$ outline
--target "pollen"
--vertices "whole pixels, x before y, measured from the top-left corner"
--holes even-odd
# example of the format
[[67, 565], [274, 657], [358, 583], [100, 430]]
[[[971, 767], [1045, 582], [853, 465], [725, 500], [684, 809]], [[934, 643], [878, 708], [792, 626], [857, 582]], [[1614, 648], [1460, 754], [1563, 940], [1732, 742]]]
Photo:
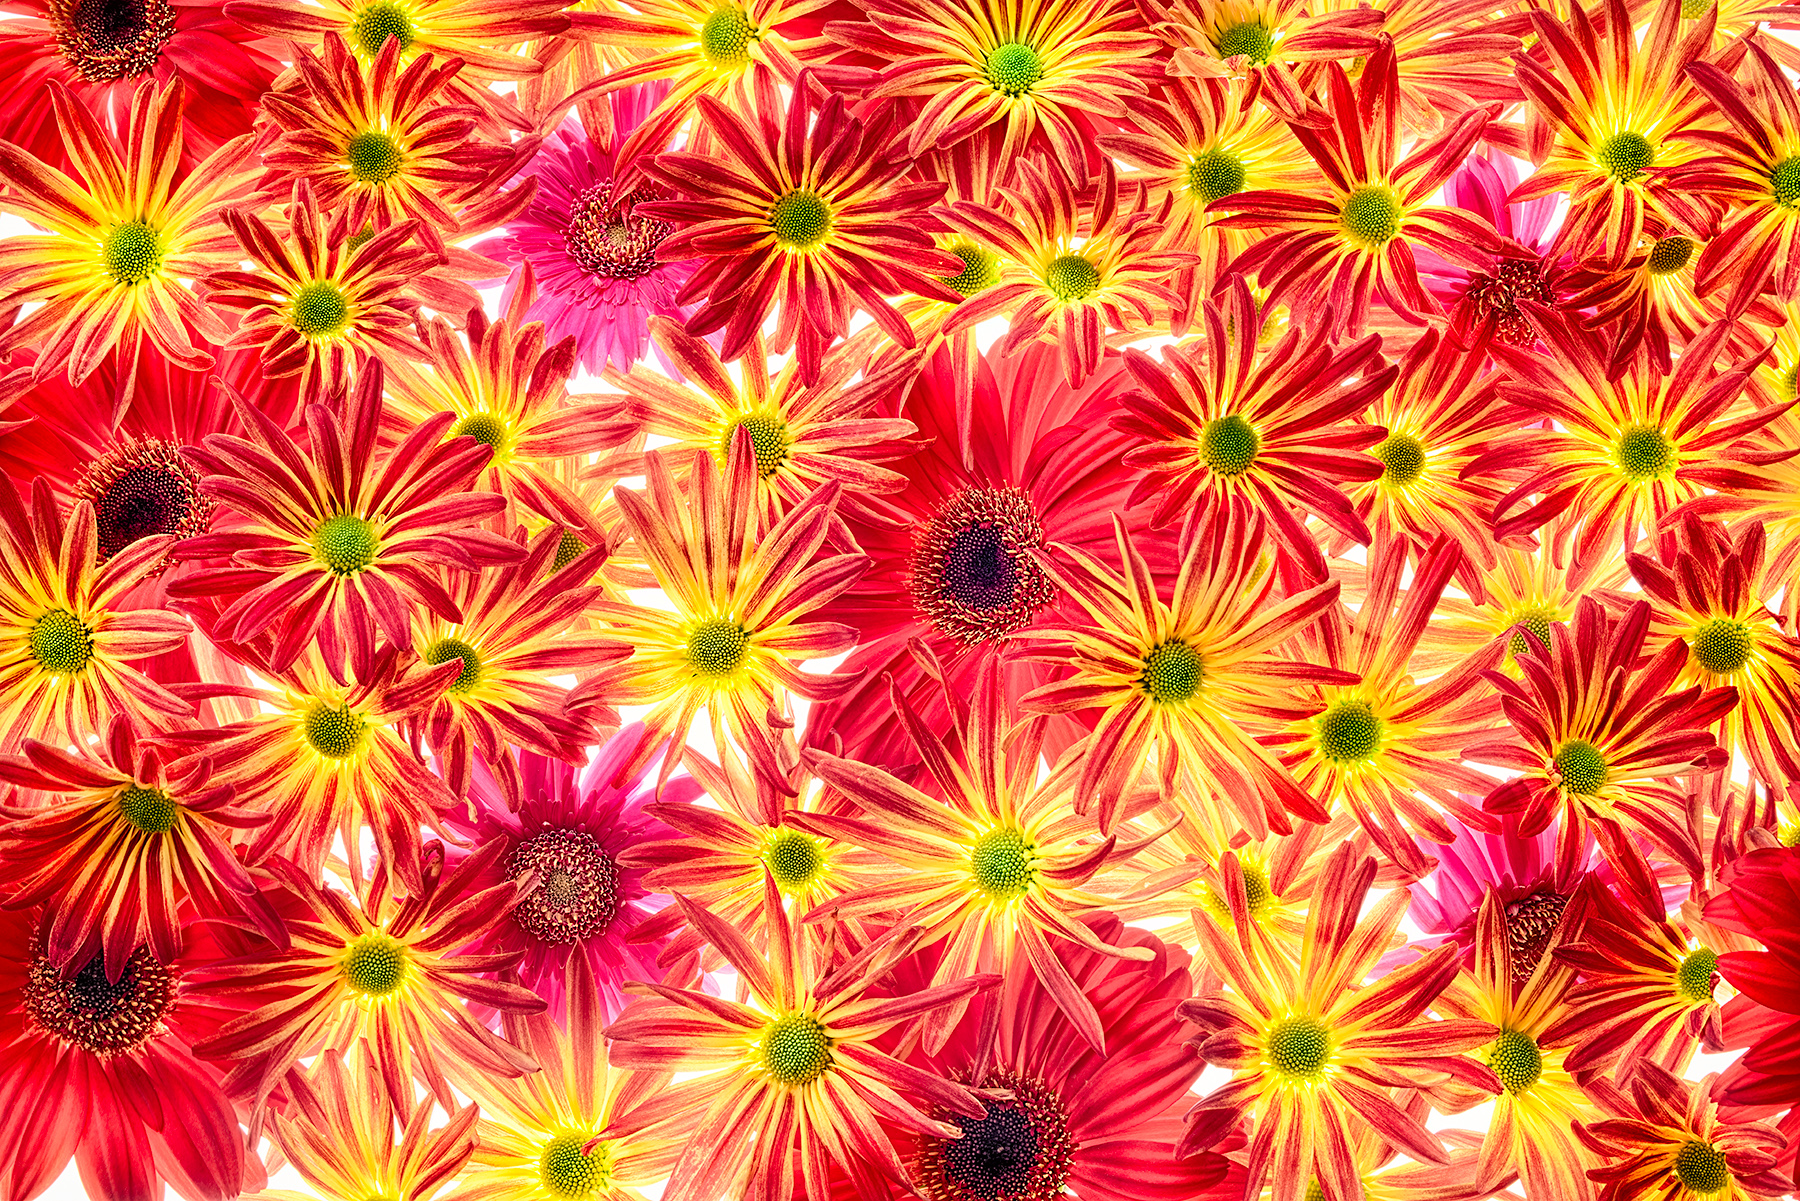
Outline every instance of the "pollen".
[[94, 638], [91, 628], [67, 609], [48, 610], [33, 622], [28, 635], [28, 650], [42, 669], [53, 674], [66, 676], [78, 674], [85, 670], [93, 658]]
[[1007, 96], [1014, 97], [1029, 93], [1043, 78], [1045, 73], [1042, 59], [1034, 47], [1021, 41], [999, 45], [987, 56], [986, 69], [987, 78], [995, 91]]
[[785, 892], [796, 892], [806, 889], [817, 880], [825, 865], [823, 849], [818, 839], [788, 827], [773, 827], [765, 837], [761, 858], [778, 888]]
[[1517, 1030], [1503, 1030], [1488, 1053], [1487, 1062], [1499, 1078], [1506, 1091], [1514, 1095], [1521, 1093], [1537, 1082], [1542, 1073], [1542, 1059], [1539, 1047], [1529, 1035]]
[[1643, 483], [1662, 478], [1672, 473], [1677, 465], [1677, 456], [1673, 442], [1663, 430], [1655, 426], [1640, 424], [1622, 430], [1614, 446], [1614, 458], [1621, 472], [1633, 483]]
[[775, 1081], [788, 1086], [801, 1086], [817, 1080], [832, 1064], [831, 1042], [822, 1025], [809, 1014], [795, 1014], [777, 1020], [766, 1026], [758, 1047], [762, 1066]]
[[1240, 414], [1233, 413], [1210, 420], [1202, 427], [1198, 444], [1200, 461], [1215, 474], [1227, 477], [1235, 477], [1249, 470], [1261, 449], [1260, 436], [1252, 424]]
[[355, 135], [346, 146], [345, 157], [350, 173], [357, 181], [370, 184], [384, 184], [399, 173], [405, 161], [404, 151], [396, 139], [382, 131], [368, 130]]
[[476, 650], [466, 642], [456, 638], [444, 638], [429, 647], [423, 656], [426, 663], [433, 666], [441, 665], [455, 659], [460, 660], [462, 665], [460, 671], [447, 687], [447, 691], [456, 694], [465, 694], [471, 691], [481, 679], [481, 660]]
[[607, 180], [586, 188], [573, 201], [564, 234], [565, 248], [576, 263], [597, 279], [628, 281], [644, 277], [657, 269], [656, 249], [674, 228], [670, 223], [637, 214], [636, 205], [658, 199], [660, 195], [655, 185], [645, 182], [623, 196], [615, 197], [613, 181]]
[[1163, 704], [1179, 704], [1190, 700], [1200, 692], [1204, 675], [1203, 659], [1194, 647], [1181, 639], [1172, 639], [1154, 646], [1145, 657], [1143, 670], [1137, 681], [1142, 689], [1155, 702]]
[[357, 11], [351, 18], [349, 41], [365, 55], [374, 58], [390, 39], [398, 40], [402, 51], [408, 49], [415, 40], [414, 26], [407, 13], [400, 5], [381, 0]]
[[769, 479], [787, 461], [791, 445], [789, 430], [786, 421], [774, 412], [758, 411], [736, 417], [725, 427], [719, 450], [721, 458], [727, 458], [737, 432], [740, 427], [749, 433], [760, 479]]
[[1714, 618], [1699, 625], [1690, 636], [1690, 652], [1695, 663], [1707, 672], [1717, 675], [1725, 675], [1741, 670], [1750, 660], [1754, 647], [1754, 636], [1748, 623], [1731, 618]]
[[309, 337], [330, 337], [342, 331], [349, 322], [349, 305], [344, 293], [335, 285], [325, 281], [315, 281], [304, 286], [295, 295], [291, 304], [290, 319], [295, 330]]
[[508, 879], [517, 879], [534, 870], [539, 884], [513, 909], [513, 920], [525, 931], [545, 944], [564, 945], [605, 933], [616, 916], [620, 898], [620, 873], [617, 863], [593, 835], [578, 829], [558, 828], [545, 830], [520, 844], [508, 862]]
[[27, 1017], [53, 1038], [103, 1058], [134, 1051], [159, 1032], [175, 1001], [176, 981], [169, 969], [151, 956], [147, 948], [139, 947], [130, 955], [116, 981], [108, 981], [101, 954], [96, 954], [71, 976], [57, 969], [42, 955], [33, 960], [24, 978], [22, 996]]
[[760, 32], [739, 6], [727, 4], [712, 11], [702, 24], [699, 36], [700, 48], [706, 60], [716, 66], [727, 67], [740, 66], [748, 61], [748, 46], [760, 38]]
[[962, 241], [949, 247], [947, 251], [962, 261], [964, 269], [960, 274], [950, 277], [940, 277], [945, 284], [965, 297], [972, 296], [994, 286], [999, 281], [999, 258], [993, 251], [972, 242]]
[[161, 48], [176, 32], [175, 8], [166, 0], [50, 0], [45, 14], [57, 47], [74, 74], [88, 83], [105, 83], [149, 73], [159, 61]]
[[1036, 848], [1018, 828], [1004, 827], [985, 834], [976, 841], [970, 852], [970, 873], [975, 885], [992, 900], [1009, 900], [1024, 894], [1036, 876]]
[[1399, 234], [1404, 213], [1399, 200], [1391, 190], [1383, 186], [1371, 185], [1357, 188], [1345, 199], [1340, 215], [1340, 227], [1354, 240], [1367, 247], [1381, 247]]
[[1565, 742], [1556, 752], [1553, 758], [1554, 769], [1561, 777], [1563, 787], [1569, 792], [1584, 796], [1596, 796], [1608, 779], [1608, 767], [1600, 751], [1587, 741], [1577, 739]]
[[592, 1137], [585, 1134], [563, 1134], [552, 1138], [546, 1145], [539, 1159], [539, 1177], [541, 1185], [548, 1192], [561, 1198], [581, 1198], [590, 1196], [609, 1186], [612, 1174], [612, 1151], [610, 1142], [600, 1141], [589, 1151], [583, 1149]]
[[312, 547], [316, 557], [329, 571], [338, 576], [350, 576], [367, 568], [374, 562], [378, 548], [378, 539], [373, 524], [355, 514], [341, 513], [323, 520], [316, 528], [312, 540]]
[[1316, 739], [1321, 754], [1333, 764], [1344, 765], [1368, 762], [1380, 746], [1383, 726], [1380, 718], [1375, 715], [1367, 701], [1345, 700], [1336, 703], [1324, 711], [1316, 720]]
[[1264, 1050], [1270, 1066], [1281, 1075], [1292, 1080], [1317, 1080], [1323, 1076], [1331, 1051], [1329, 1033], [1323, 1024], [1311, 1017], [1292, 1017], [1276, 1024], [1268, 1033]]
[[1596, 151], [1596, 162], [1612, 178], [1621, 183], [1628, 183], [1637, 179], [1653, 164], [1656, 150], [1645, 136], [1632, 131], [1625, 131], [1609, 137]]
[[1800, 202], [1800, 156], [1792, 156], [1776, 164], [1770, 171], [1770, 184], [1771, 192], [1777, 204], [1786, 207], [1792, 207]]
[[1690, 239], [1680, 235], [1670, 235], [1656, 240], [1648, 256], [1646, 266], [1651, 275], [1664, 276], [1679, 271], [1690, 261], [1696, 244]]
[[1073, 1169], [1075, 1142], [1070, 1130], [1067, 1109], [1058, 1091], [1041, 1081], [1008, 1069], [988, 1073], [983, 1084], [1012, 1093], [1007, 1101], [985, 1101], [985, 1111], [980, 1118], [946, 1112], [937, 1116], [960, 1131], [960, 1138], [922, 1137], [916, 1171], [923, 1195], [931, 1201], [1059, 1201], [1069, 1196], [1066, 1186]]
[[1043, 279], [1045, 285], [1054, 297], [1063, 302], [1075, 302], [1090, 296], [1099, 289], [1101, 281], [1099, 269], [1092, 261], [1080, 254], [1069, 253], [1052, 260], [1045, 269]]
[[1733, 1181], [1725, 1155], [1712, 1144], [1698, 1141], [1688, 1141], [1677, 1154], [1674, 1163], [1674, 1173], [1683, 1185], [1694, 1193], [1704, 1195], [1723, 1191]]
[[689, 636], [686, 649], [686, 656], [697, 674], [709, 677], [722, 677], [730, 675], [741, 667], [748, 656], [749, 646], [748, 630], [730, 619], [718, 618], [701, 623]]
[[152, 437], [141, 439], [126, 435], [116, 448], [89, 465], [74, 490], [75, 498], [89, 501], [94, 509], [99, 560], [103, 562], [143, 537], [165, 534], [188, 538], [206, 531], [214, 504], [200, 493], [200, 475], [182, 454], [177, 444]]
[[1697, 947], [1683, 958], [1676, 972], [1676, 988], [1681, 998], [1691, 1002], [1709, 1002], [1714, 998], [1717, 967], [1717, 954], [1708, 947]]
[[1266, 65], [1272, 60], [1276, 41], [1271, 30], [1259, 22], [1252, 21], [1238, 24], [1220, 32], [1216, 42], [1217, 52], [1220, 58], [1227, 59], [1241, 55], [1256, 65]]
[[136, 830], [145, 834], [165, 834], [175, 827], [181, 807], [163, 790], [132, 783], [121, 790], [116, 800], [121, 817]]
[[1427, 461], [1427, 455], [1423, 444], [1413, 436], [1395, 433], [1373, 448], [1372, 454], [1383, 466], [1382, 482], [1390, 485], [1401, 486], [1413, 483], [1423, 474]]
[[1020, 490], [976, 488], [962, 492], [915, 532], [908, 587], [919, 610], [930, 618], [937, 631], [967, 646], [997, 640], [1029, 623], [1035, 614], [1054, 600], [1056, 589], [1030, 552], [1045, 545], [1043, 528], [1029, 496]]
[[143, 221], [132, 221], [115, 226], [102, 243], [101, 255], [106, 273], [114, 283], [129, 286], [141, 285], [156, 276], [162, 267], [164, 250], [159, 233]]
[[504, 446], [507, 439], [507, 426], [504, 420], [492, 413], [480, 412], [462, 418], [451, 430], [451, 436], [466, 436], [492, 448], [497, 454]]
[[303, 719], [303, 731], [309, 746], [319, 754], [327, 758], [341, 760], [353, 755], [361, 746], [366, 730], [367, 721], [346, 705], [334, 706], [324, 701], [318, 701], [308, 710]]
[[831, 226], [831, 212], [829, 206], [816, 192], [796, 188], [785, 193], [776, 200], [769, 213], [769, 224], [779, 244], [801, 250], [816, 245], [826, 238]]
[[341, 974], [349, 987], [361, 995], [377, 998], [389, 996], [402, 987], [408, 975], [409, 965], [407, 948], [390, 935], [380, 931], [370, 931], [350, 942], [340, 965]]
[[1191, 194], [1207, 204], [1238, 193], [1244, 189], [1247, 176], [1245, 164], [1240, 158], [1221, 148], [1213, 148], [1204, 151], [1190, 159], [1186, 171], [1186, 183]]

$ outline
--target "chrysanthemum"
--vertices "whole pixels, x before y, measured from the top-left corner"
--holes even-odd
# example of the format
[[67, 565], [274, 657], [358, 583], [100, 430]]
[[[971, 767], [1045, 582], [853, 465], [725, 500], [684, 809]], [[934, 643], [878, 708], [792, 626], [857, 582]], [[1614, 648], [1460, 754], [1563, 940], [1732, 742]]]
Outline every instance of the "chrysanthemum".
[[1094, 188], [1081, 192], [1072, 187], [1048, 158], [1021, 160], [1010, 185], [996, 189], [1004, 210], [973, 200], [955, 200], [935, 210], [949, 226], [1002, 254], [996, 285], [964, 300], [944, 323], [947, 334], [1004, 313], [1009, 325], [1002, 351], [1039, 339], [1061, 347], [1065, 376], [1070, 386], [1079, 386], [1098, 368], [1109, 331], [1134, 331], [1164, 318], [1182, 300], [1165, 282], [1172, 272], [1193, 261], [1189, 253], [1166, 246], [1143, 183], [1127, 187], [1122, 198], [1114, 167], [1103, 161]]
[[784, 111], [771, 79], [743, 115], [704, 95], [697, 104], [722, 153], [669, 152], [657, 156], [644, 171], [681, 197], [641, 204], [643, 215], [680, 225], [656, 250], [661, 260], [697, 259], [699, 264], [677, 300], [702, 302], [686, 326], [697, 337], [723, 329], [722, 358], [729, 362], [747, 353], [769, 315], [780, 310], [771, 348], [797, 347], [803, 382], [816, 382], [827, 346], [847, 334], [851, 314], [859, 307], [901, 346], [914, 345], [913, 331], [887, 299], [905, 292], [953, 302], [960, 295], [941, 281], [963, 271], [962, 260], [937, 248], [931, 236], [940, 226], [928, 208], [945, 192], [943, 183], [907, 180], [893, 105], [877, 109], [866, 119], [851, 116], [840, 92], [819, 100], [817, 79], [809, 75], [796, 82]]
[[1231, 798], [1252, 837], [1291, 830], [1289, 814], [1320, 822], [1328, 817], [1318, 800], [1306, 793], [1253, 734], [1313, 711], [1300, 692], [1302, 685], [1352, 685], [1358, 680], [1353, 673], [1276, 658], [1271, 650], [1320, 617], [1338, 598], [1337, 580], [1282, 595], [1267, 542], [1266, 519], [1234, 497], [1196, 507], [1182, 530], [1178, 575], [1165, 586], [1117, 517], [1114, 521], [1117, 552], [1126, 566], [1122, 576], [1081, 550], [1059, 545], [1057, 557], [1038, 552], [1034, 559], [1087, 612], [1087, 623], [1031, 631], [1037, 654], [1070, 668], [1067, 676], [1030, 692], [1020, 703], [1029, 711], [1056, 713], [1100, 710], [1082, 760], [1075, 796], [1084, 810], [1097, 803], [1100, 829], [1113, 829], [1125, 789], [1142, 773], [1153, 774], [1165, 796], [1173, 793], [1180, 773]]
[[1441, 601], [1433, 622], [1433, 638], [1420, 647], [1421, 668], [1443, 670], [1498, 637], [1508, 644], [1501, 668], [1513, 676], [1519, 674], [1516, 659], [1534, 641], [1543, 648], [1549, 646], [1551, 624], [1570, 621], [1580, 600], [1596, 590], [1623, 587], [1630, 576], [1623, 548], [1607, 544], [1593, 561], [1571, 560], [1548, 544], [1529, 551], [1502, 543], [1493, 567], [1483, 570], [1468, 591], [1472, 601], [1448, 594]]
[[1574, 864], [1591, 831], [1629, 894], [1650, 913], [1662, 906], [1634, 835], [1646, 836], [1659, 850], [1700, 875], [1699, 858], [1669, 779], [1722, 763], [1727, 757], [1708, 728], [1737, 704], [1738, 693], [1731, 687], [1670, 692], [1688, 656], [1687, 645], [1674, 641], [1652, 657], [1644, 655], [1651, 605], [1640, 600], [1618, 619], [1609, 619], [1598, 601], [1585, 597], [1576, 607], [1572, 625], [1551, 624], [1546, 646], [1531, 638], [1516, 658], [1523, 680], [1492, 670], [1486, 676], [1500, 690], [1502, 709], [1517, 731], [1514, 740], [1479, 744], [1465, 749], [1468, 759], [1518, 771], [1519, 775], [1493, 789], [1482, 803], [1490, 814], [1518, 813], [1520, 835], [1532, 836], [1560, 817], [1559, 859]]
[[209, 964], [196, 973], [194, 984], [203, 994], [234, 997], [247, 1011], [223, 1024], [195, 1050], [207, 1058], [232, 1060], [224, 1085], [229, 1093], [261, 1102], [298, 1059], [330, 1050], [344, 1053], [365, 1037], [375, 1051], [379, 1081], [395, 1107], [410, 1108], [415, 1075], [448, 1111], [455, 1107], [444, 1064], [453, 1060], [483, 1072], [511, 1076], [535, 1070], [536, 1064], [473, 1018], [463, 1004], [468, 1001], [505, 1012], [541, 1012], [546, 1003], [528, 989], [484, 975], [514, 965], [517, 954], [473, 955], [463, 951], [484, 928], [515, 903], [521, 887], [509, 879], [475, 893], [472, 887], [500, 848], [490, 846], [447, 874], [435, 862], [426, 882], [401, 899], [391, 894], [387, 870], [377, 870], [352, 896], [319, 882], [315, 873], [278, 858], [270, 862], [279, 886], [270, 896], [287, 926], [286, 947], [253, 940], [247, 954]]
[[0, 206], [48, 231], [13, 235], [0, 243], [0, 306], [42, 305], [0, 334], [0, 357], [26, 346], [36, 350], [35, 373], [41, 377], [62, 369], [79, 385], [115, 347], [128, 365], [119, 377], [118, 410], [128, 402], [133, 362], [145, 337], [170, 358], [188, 367], [204, 367], [212, 357], [194, 338], [223, 343], [229, 331], [183, 282], [232, 263], [236, 244], [220, 221], [220, 207], [246, 195], [254, 179], [254, 139], [248, 134], [231, 140], [188, 171], [180, 171], [182, 86], [178, 81], [160, 90], [147, 81], [134, 93], [127, 137], [115, 140], [61, 84], [51, 83], [48, 98], [79, 180], [43, 163], [18, 146], [0, 141], [0, 173], [9, 181]]
[[77, 502], [66, 519], [41, 476], [33, 485], [29, 512], [10, 479], [0, 480], [0, 642], [7, 650], [0, 672], [0, 749], [12, 750], [27, 738], [59, 745], [83, 745], [122, 716], [141, 730], [155, 730], [191, 712], [188, 705], [142, 673], [144, 665], [128, 665], [180, 647], [188, 637], [189, 625], [175, 614], [148, 609], [124, 609], [127, 594], [161, 564], [173, 541], [166, 534], [138, 539], [99, 566], [94, 506]]
[[1337, 12], [1299, 0], [1172, 0], [1149, 10], [1163, 18], [1156, 31], [1173, 47], [1171, 62], [1174, 74], [1205, 78], [1228, 73], [1247, 75], [1264, 103], [1285, 117], [1300, 117], [1307, 105], [1306, 88], [1296, 74], [1305, 73], [1307, 85], [1315, 81], [1318, 64], [1332, 60], [1349, 61], [1372, 54], [1381, 19], [1375, 10]]
[[907, 1182], [889, 1130], [954, 1138], [958, 1129], [929, 1110], [975, 1118], [985, 1111], [969, 1087], [932, 1076], [877, 1049], [874, 1041], [890, 1031], [993, 986], [994, 975], [970, 975], [902, 997], [868, 995], [914, 941], [897, 927], [849, 958], [835, 961], [823, 938], [792, 916], [781, 917], [782, 902], [772, 876], [765, 879], [768, 939], [766, 951], [758, 952], [735, 929], [698, 906], [677, 897], [685, 915], [738, 973], [737, 999], [657, 985], [606, 1029], [612, 1069], [693, 1074], [681, 1083], [638, 1098], [601, 1133], [622, 1138], [678, 1120], [687, 1140], [663, 1194], [664, 1201], [706, 1201], [723, 1191], [747, 1201], [789, 1201], [796, 1196], [825, 1197], [828, 1164], [859, 1180]]
[[1380, 428], [1356, 421], [1395, 379], [1395, 368], [1382, 365], [1379, 335], [1338, 348], [1327, 330], [1292, 327], [1271, 346], [1263, 344], [1270, 307], [1258, 307], [1242, 277], [1232, 274], [1201, 311], [1205, 353], [1196, 344], [1165, 346], [1158, 361], [1139, 349], [1127, 350], [1124, 362], [1137, 387], [1121, 396], [1111, 424], [1139, 442], [1124, 462], [1147, 472], [1138, 493], [1157, 497], [1151, 525], [1166, 525], [1209, 497], [1242, 497], [1270, 526], [1283, 550], [1318, 580], [1327, 575], [1316, 537], [1303, 524], [1312, 515], [1338, 535], [1361, 544], [1371, 537], [1343, 491], [1347, 485], [1374, 481], [1384, 471], [1381, 459], [1366, 453], [1384, 440]]
[[[1400, 118], [1402, 129], [1416, 136], [1429, 134], [1458, 119], [1472, 107], [1500, 103], [1509, 107], [1523, 99], [1509, 59], [1519, 49], [1523, 23], [1501, 18], [1482, 0], [1389, 0], [1382, 7], [1380, 30], [1394, 40], [1401, 99]], [[1317, 0], [1306, 9], [1317, 16], [1355, 14], [1362, 8], [1360, 0]]]
[[1629, 1102], [1621, 1091], [1608, 1117], [1587, 1126], [1584, 1141], [1610, 1162], [1589, 1171], [1592, 1178], [1603, 1185], [1599, 1201], [1769, 1201], [1788, 1194], [1793, 1183], [1775, 1168], [1783, 1135], [1761, 1123], [1721, 1121], [1710, 1075], [1699, 1081], [1685, 1080], [1651, 1063], [1639, 1060], [1628, 1074]]
[[1360, 1170], [1349, 1149], [1349, 1129], [1367, 1124], [1418, 1160], [1444, 1162], [1447, 1153], [1414, 1114], [1396, 1105], [1388, 1090], [1419, 1088], [1467, 1076], [1461, 1053], [1494, 1038], [1495, 1023], [1472, 1016], [1433, 1021], [1425, 1016], [1458, 972], [1457, 951], [1448, 945], [1364, 985], [1407, 907], [1405, 891], [1388, 891], [1361, 921], [1357, 920], [1377, 866], [1345, 842], [1335, 854], [1312, 901], [1301, 961], [1251, 959], [1237, 941], [1209, 922], [1195, 922], [1202, 957], [1224, 977], [1227, 991], [1187, 1001], [1179, 1011], [1201, 1031], [1189, 1044], [1207, 1063], [1232, 1070], [1232, 1079], [1204, 1096], [1190, 1113], [1184, 1150], [1204, 1149], [1220, 1143], [1243, 1116], [1249, 1123], [1246, 1195], [1269, 1181], [1276, 1201], [1298, 1201], [1314, 1188], [1324, 1201], [1354, 1201], [1361, 1196]]
[[[1583, 322], [1591, 328], [1605, 328], [1611, 351], [1607, 374], [1615, 377], [1623, 372], [1641, 344], [1664, 374], [1672, 372], [1674, 354], [1699, 337], [1704, 330], [1726, 315], [1722, 296], [1702, 300], [1695, 286], [1696, 257], [1706, 243], [1652, 219], [1640, 244], [1616, 269], [1607, 270], [1588, 263], [1566, 276], [1571, 290], [1565, 303], [1570, 310], [1592, 310]], [[1750, 316], [1779, 322], [1779, 310], [1764, 300]], [[1733, 344], [1743, 349], [1751, 349], [1748, 329], [1740, 327]], [[1541, 202], [1554, 202], [1555, 196], [1542, 198]]]
[[1103, 160], [1092, 150], [1095, 135], [1126, 115], [1125, 99], [1142, 96], [1162, 74], [1153, 57], [1160, 48], [1136, 7], [1121, 0], [1040, 0], [1026, 5], [999, 0], [871, 0], [856, 23], [832, 22], [826, 26], [826, 38], [878, 67], [881, 75], [867, 93], [872, 98], [913, 97], [920, 106], [910, 126], [906, 152], [914, 157], [932, 148], [948, 148], [995, 124], [1005, 124], [999, 157], [1010, 162], [1034, 150], [1047, 149], [1069, 180], [1084, 181]]
[[317, 403], [308, 408], [309, 447], [304, 451], [287, 433], [251, 409], [242, 410], [251, 438], [215, 433], [193, 457], [207, 473], [201, 488], [234, 516], [224, 529], [189, 540], [180, 549], [185, 558], [228, 560], [225, 570], [187, 577], [171, 590], [177, 597], [226, 597], [215, 628], [226, 639], [245, 644], [271, 631], [270, 665], [279, 671], [294, 663], [315, 639], [326, 665], [336, 674], [347, 658], [358, 675], [368, 672], [378, 631], [396, 646], [412, 644], [411, 608], [421, 607], [450, 622], [461, 621], [461, 610], [429, 572], [520, 560], [522, 547], [475, 524], [506, 505], [501, 495], [471, 490], [493, 450], [477, 439], [443, 438], [454, 422], [453, 413], [436, 413], [385, 455], [377, 448], [384, 376], [378, 362], [371, 362], [347, 401], [334, 409]]

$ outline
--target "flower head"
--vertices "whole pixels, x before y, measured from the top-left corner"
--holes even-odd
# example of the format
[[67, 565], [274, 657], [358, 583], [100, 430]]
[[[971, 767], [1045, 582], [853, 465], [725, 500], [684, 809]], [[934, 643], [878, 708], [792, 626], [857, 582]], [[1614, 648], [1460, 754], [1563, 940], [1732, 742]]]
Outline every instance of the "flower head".
[[1590, 1171], [1591, 1178], [1604, 1185], [1599, 1201], [1753, 1201], [1787, 1195], [1793, 1183], [1775, 1168], [1783, 1136], [1764, 1124], [1722, 1120], [1711, 1092], [1712, 1075], [1698, 1082], [1680, 1078], [1649, 1061], [1637, 1061], [1628, 1073], [1629, 1094], [1618, 1093], [1613, 1114], [1588, 1126], [1586, 1139], [1611, 1162]]

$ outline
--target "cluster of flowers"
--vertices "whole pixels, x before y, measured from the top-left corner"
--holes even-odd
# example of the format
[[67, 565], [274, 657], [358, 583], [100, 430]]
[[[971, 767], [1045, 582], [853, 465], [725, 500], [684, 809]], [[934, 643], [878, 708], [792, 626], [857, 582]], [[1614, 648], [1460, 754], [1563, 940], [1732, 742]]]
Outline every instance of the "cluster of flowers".
[[0, 210], [30, 225], [0, 250], [0, 1201], [31, 1201], [74, 1163], [91, 1196], [117, 1201], [265, 1196], [284, 1167], [335, 1201], [816, 1201], [920, 1195], [933, 1201], [1472, 1201], [1516, 1189], [1530, 1201], [1739, 1201], [1788, 1195], [1800, 1142], [1800, 202], [1800, 7], [1754, 0], [64, 0], [5, 0], [0, 42]]

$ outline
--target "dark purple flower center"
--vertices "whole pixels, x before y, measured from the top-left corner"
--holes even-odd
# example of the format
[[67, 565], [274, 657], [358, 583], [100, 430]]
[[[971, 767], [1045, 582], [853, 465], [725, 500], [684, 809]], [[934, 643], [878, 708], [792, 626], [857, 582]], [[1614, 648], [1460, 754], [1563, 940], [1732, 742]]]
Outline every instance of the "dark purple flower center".
[[591, 834], [571, 829], [549, 829], [520, 844], [509, 862], [508, 878], [515, 879], [534, 869], [539, 883], [512, 911], [516, 924], [541, 941], [550, 944], [567, 944], [605, 932], [617, 912], [618, 902], [619, 870], [614, 860]]
[[1505, 906], [1506, 934], [1511, 954], [1512, 971], [1515, 981], [1522, 982], [1528, 979], [1541, 961], [1551, 942], [1568, 902], [1567, 896], [1545, 889], [1511, 902]]
[[1056, 596], [1053, 584], [1028, 552], [1044, 545], [1043, 529], [1029, 498], [1021, 490], [977, 488], [964, 491], [916, 531], [911, 565], [910, 589], [920, 610], [946, 635], [968, 645], [995, 639], [1022, 627]]
[[103, 562], [141, 538], [158, 535], [194, 536], [205, 532], [214, 504], [200, 492], [198, 472], [185, 460], [176, 444], [159, 439], [126, 437], [117, 447], [91, 464], [73, 489], [76, 498], [88, 500], [94, 507], [99, 558]]
[[961, 1129], [960, 1139], [922, 1138], [917, 1164], [919, 1183], [929, 1201], [1051, 1201], [1062, 1196], [1072, 1168], [1074, 1146], [1063, 1102], [1054, 1090], [1034, 1079], [1007, 1070], [987, 1078], [985, 1086], [1012, 1090], [1013, 1100], [1002, 1102], [988, 1101], [985, 1115], [979, 1118], [944, 1113], [939, 1116]]
[[161, 1029], [162, 1020], [174, 1005], [175, 977], [142, 946], [132, 954], [116, 982], [107, 980], [101, 955], [97, 954], [72, 975], [55, 968], [46, 957], [38, 956], [31, 965], [22, 990], [27, 1016], [50, 1035], [97, 1056], [111, 1056], [135, 1050]]
[[57, 46], [73, 71], [86, 82], [103, 83], [144, 74], [156, 64], [161, 48], [175, 32], [175, 14], [169, 0], [53, 0], [47, 15]]
[[624, 196], [615, 198], [613, 182], [607, 181], [586, 188], [574, 199], [565, 231], [566, 246], [571, 257], [590, 274], [606, 279], [635, 280], [657, 268], [656, 249], [672, 230], [670, 223], [635, 214], [635, 205], [659, 198], [653, 185], [646, 183]]

